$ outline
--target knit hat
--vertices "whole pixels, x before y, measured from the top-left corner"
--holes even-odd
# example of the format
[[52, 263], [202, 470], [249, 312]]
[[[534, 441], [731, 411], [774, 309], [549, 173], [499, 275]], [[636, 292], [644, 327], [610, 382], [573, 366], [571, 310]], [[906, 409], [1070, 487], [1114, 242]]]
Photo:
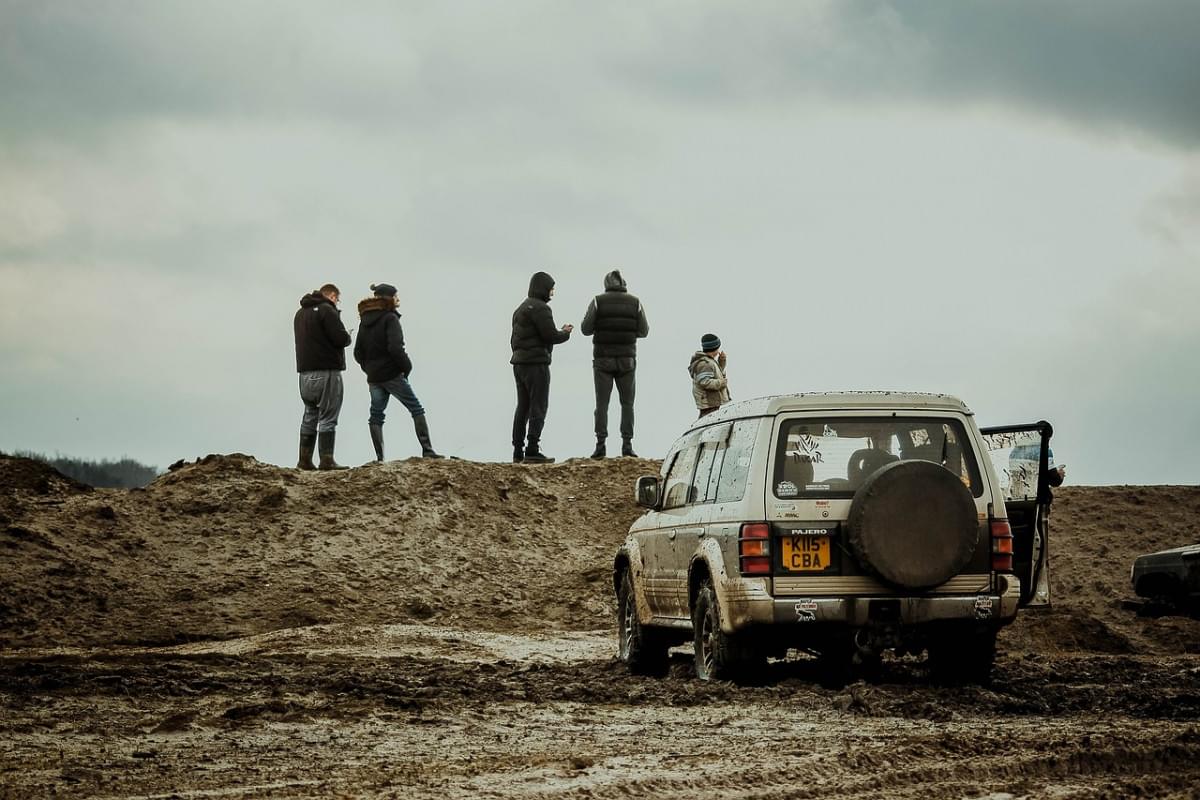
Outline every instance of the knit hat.
[[375, 296], [384, 297], [395, 297], [398, 291], [396, 287], [385, 283], [380, 283], [378, 284], [373, 284], [369, 287]]
[[709, 333], [703, 336], [701, 340], [701, 350], [705, 352], [709, 352], [721, 349], [721, 340], [715, 334]]

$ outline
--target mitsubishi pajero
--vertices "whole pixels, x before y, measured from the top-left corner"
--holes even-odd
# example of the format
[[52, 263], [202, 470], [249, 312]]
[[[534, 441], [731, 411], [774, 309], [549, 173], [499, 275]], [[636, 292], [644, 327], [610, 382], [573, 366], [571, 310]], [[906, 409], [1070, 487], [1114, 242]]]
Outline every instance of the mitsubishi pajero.
[[[670, 647], [692, 640], [696, 675], [703, 680], [735, 677], [791, 650], [813, 654], [841, 674], [874, 668], [885, 650], [916, 655], [926, 651], [934, 676], [950, 682], [986, 682], [993, 666], [997, 631], [1014, 619], [1019, 607], [1049, 604], [1048, 508], [1037, 491], [1052, 431], [1046, 422], [980, 431], [970, 410], [958, 399], [944, 395], [883, 392], [846, 392], [776, 396], [733, 403], [695, 421], [670, 449], [659, 474], [637, 480], [637, 502], [648, 509], [632, 526], [615, 559], [613, 577], [618, 609], [619, 657], [633, 672], [664, 673]], [[1012, 476], [1009, 464], [1028, 461], [1031, 446], [1041, 459]], [[1014, 448], [1021, 448], [1022, 459], [1009, 460]]]

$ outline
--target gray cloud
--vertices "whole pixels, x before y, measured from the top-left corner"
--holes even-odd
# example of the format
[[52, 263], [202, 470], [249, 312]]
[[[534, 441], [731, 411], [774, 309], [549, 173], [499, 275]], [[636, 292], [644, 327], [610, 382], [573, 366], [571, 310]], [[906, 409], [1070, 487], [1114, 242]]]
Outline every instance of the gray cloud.
[[793, 3], [755, 4], [756, 13], [729, 6], [691, 17], [664, 16], [656, 21], [653, 46], [631, 56], [627, 66], [631, 81], [699, 103], [716, 97], [778, 101], [810, 93], [837, 98], [871, 98], [877, 101], [1010, 105], [1077, 124], [1137, 132], [1191, 148], [1200, 143], [1200, 49], [1194, 45], [1200, 28], [1200, 4], [1184, 0], [1131, 3], [1118, 0], [1068, 0], [1064, 2], [961, 0], [894, 2], [887, 0], [852, 0], [813, 7]]
[[[506, 4], [503, 14], [462, 14], [445, 4], [361, 5], [334, 13], [320, 4], [288, 2], [230, 3], [137, 2], [79, 5], [8, 1], [0, 7], [0, 95], [6, 99], [2, 131], [9, 136], [49, 129], [67, 136], [135, 116], [326, 117], [364, 126], [383, 121], [449, 128], [465, 119], [490, 119], [489, 133], [503, 135], [506, 119], [539, 112], [545, 125], [560, 127], [585, 120], [616, 80], [674, 102], [785, 101], [810, 94], [888, 102], [1005, 104], [1086, 126], [1133, 131], [1192, 148], [1200, 139], [1200, 47], [1200, 5], [1188, 0], [1066, 0], [1062, 2], [941, 0], [909, 3], [869, 0], [808, 4], [762, 1], [750, 10], [721, 3], [621, 7], [562, 3]], [[587, 137], [590, 127], [582, 123], [571, 132]]]
[[[379, 279], [400, 284], [419, 397], [430, 410], [439, 449], [468, 457], [503, 457], [511, 415], [507, 320], [535, 268], [557, 276], [556, 317], [577, 322], [606, 270], [620, 266], [649, 309], [654, 332], [641, 351], [638, 447], [660, 455], [692, 414], [684, 366], [700, 332], [715, 330], [729, 343], [738, 397], [809, 389], [898, 388], [959, 392], [989, 423], [1051, 418], [1077, 481], [1178, 480], [1189, 474], [1185, 456], [1157, 458], [1168, 437], [1143, 436], [1124, 460], [1109, 457], [1108, 420], [1174, 413], [1177, 431], [1200, 429], [1200, 386], [1176, 374], [1200, 337], [1181, 298], [1194, 296], [1196, 196], [1194, 103], [1181, 101], [1198, 72], [1182, 31], [1195, 29], [1189, 7], [1170, 4], [991, 4], [862, 2], [721, 4], [520, 3], [469, 14], [446, 3], [371, 4], [142, 2], [54, 4], [0, 0], [0, 279], [21, 302], [0, 318], [0, 350], [11, 376], [0, 385], [0, 445], [108, 456], [127, 452], [162, 463], [215, 450], [246, 450], [282, 464], [293, 459], [297, 407], [289, 325], [298, 294], [330, 279], [343, 286], [349, 325], [355, 299]], [[577, 337], [556, 353], [549, 443], [557, 456], [590, 452], [590, 343]], [[367, 458], [365, 385], [351, 366], [341, 443], [350, 462]], [[1171, 385], [1172, 405], [1151, 405], [1117, 375], [1124, 370], [1144, 385]], [[1122, 280], [1162, 263], [1139, 295]], [[958, 114], [965, 104], [1020, 109], [1021, 113]], [[1108, 132], [1141, 131], [1131, 146], [1114, 146]], [[410, 445], [401, 424], [391, 425], [398, 456]]]

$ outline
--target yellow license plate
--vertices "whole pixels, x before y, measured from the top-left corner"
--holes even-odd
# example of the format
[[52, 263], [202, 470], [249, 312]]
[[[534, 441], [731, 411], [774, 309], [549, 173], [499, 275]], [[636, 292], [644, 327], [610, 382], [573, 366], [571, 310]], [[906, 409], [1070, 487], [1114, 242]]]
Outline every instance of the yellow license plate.
[[830, 536], [793, 535], [782, 537], [782, 565], [785, 570], [796, 572], [817, 572], [825, 570], [830, 565]]

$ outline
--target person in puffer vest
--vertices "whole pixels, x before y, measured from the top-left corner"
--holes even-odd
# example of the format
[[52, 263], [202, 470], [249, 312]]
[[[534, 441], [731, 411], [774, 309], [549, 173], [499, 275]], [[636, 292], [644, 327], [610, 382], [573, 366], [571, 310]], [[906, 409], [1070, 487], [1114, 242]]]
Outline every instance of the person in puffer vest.
[[398, 290], [393, 285], [381, 283], [370, 286], [374, 295], [359, 302], [360, 325], [354, 348], [354, 357], [366, 374], [370, 395], [369, 429], [377, 461], [384, 461], [383, 427], [386, 408], [391, 397], [398, 399], [412, 415], [416, 436], [425, 458], [441, 458], [432, 447], [425, 411], [412, 389], [409, 378], [413, 365], [406, 351], [398, 306]]
[[567, 323], [557, 330], [549, 304], [555, 285], [554, 279], [546, 272], [536, 272], [531, 279], [527, 297], [517, 308], [512, 315], [511, 360], [517, 392], [517, 405], [514, 415], [512, 438], [515, 463], [550, 463], [555, 461], [540, 451], [540, 440], [548, 410], [551, 358], [553, 346], [568, 341], [573, 326]]
[[622, 456], [637, 457], [633, 449], [635, 380], [637, 340], [648, 336], [649, 328], [644, 309], [636, 296], [628, 292], [626, 282], [617, 269], [606, 274], [604, 281], [605, 292], [592, 300], [581, 323], [581, 333], [593, 337], [593, 370], [596, 401], [594, 423], [596, 446], [591, 458], [605, 458], [608, 427], [608, 409], [614, 382], [617, 388], [621, 412], [620, 431], [622, 438]]
[[701, 340], [701, 349], [693, 354], [689, 366], [689, 373], [692, 378], [693, 397], [701, 417], [713, 412], [723, 404], [729, 402], [730, 398], [727, 379], [725, 373], [726, 355], [721, 348], [721, 340], [714, 334], [704, 334]]

